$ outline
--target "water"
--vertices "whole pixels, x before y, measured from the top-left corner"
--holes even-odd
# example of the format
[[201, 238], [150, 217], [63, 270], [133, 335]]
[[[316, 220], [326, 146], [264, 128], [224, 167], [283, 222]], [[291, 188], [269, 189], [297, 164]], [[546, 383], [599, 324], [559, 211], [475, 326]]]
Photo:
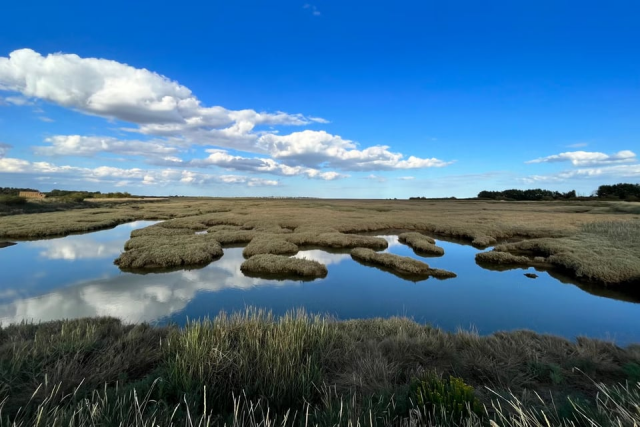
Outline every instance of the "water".
[[[640, 304], [593, 295], [572, 284], [563, 283], [545, 272], [531, 270], [490, 271], [475, 264], [474, 256], [478, 250], [473, 247], [445, 241], [437, 241], [445, 250], [445, 256], [437, 258], [421, 258], [406, 246], [399, 244], [395, 236], [385, 236], [390, 245], [388, 252], [424, 260], [433, 267], [450, 270], [458, 274], [458, 278], [440, 281], [433, 278], [415, 283], [353, 261], [347, 253], [330, 253], [319, 250], [302, 251], [295, 256], [318, 260], [328, 266], [328, 278], [310, 282], [265, 280], [245, 277], [238, 269], [243, 260], [241, 248], [227, 248], [223, 257], [205, 268], [164, 273], [136, 274], [124, 273], [113, 265], [132, 229], [144, 227], [153, 223], [141, 221], [108, 230], [56, 239], [20, 243], [0, 250], [0, 322], [4, 325], [25, 320], [40, 321], [91, 316], [114, 316], [129, 322], [183, 323], [188, 319], [213, 316], [221, 310], [240, 310], [248, 305], [269, 308], [279, 315], [293, 308], [304, 307], [310, 312], [326, 313], [341, 319], [380, 317], [403, 315], [450, 330], [474, 328], [482, 335], [501, 330], [526, 329], [561, 335], [571, 339], [581, 335], [615, 340], [620, 345], [640, 341]], [[536, 280], [525, 277], [524, 272], [535, 272], [539, 276]]]

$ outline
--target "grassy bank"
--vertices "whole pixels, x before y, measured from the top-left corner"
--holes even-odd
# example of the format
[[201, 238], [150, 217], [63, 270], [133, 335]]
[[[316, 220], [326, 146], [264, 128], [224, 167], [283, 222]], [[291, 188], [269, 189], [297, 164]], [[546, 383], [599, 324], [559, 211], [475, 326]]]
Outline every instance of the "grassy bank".
[[617, 284], [637, 285], [640, 280], [640, 221], [600, 221], [582, 225], [577, 233], [568, 237], [553, 239], [547, 238], [526, 240], [521, 242], [499, 245], [491, 252], [478, 254], [476, 258], [478, 262], [484, 262], [501, 264], [540, 265], [546, 264], [574, 272], [575, 276], [591, 281], [604, 283], [608, 285]]
[[341, 322], [300, 312], [277, 318], [262, 311], [248, 310], [243, 313], [190, 323], [184, 328], [121, 324], [116, 319], [104, 318], [8, 326], [0, 331], [0, 426], [21, 425], [133, 425], [140, 426], [173, 425], [488, 425], [491, 419], [500, 425], [529, 426], [546, 425], [545, 416], [555, 425], [572, 422], [581, 425], [628, 425], [639, 421], [640, 346], [619, 347], [607, 342], [581, 338], [573, 342], [556, 337], [521, 331], [482, 336], [469, 332], [449, 333], [402, 318], [362, 320]]

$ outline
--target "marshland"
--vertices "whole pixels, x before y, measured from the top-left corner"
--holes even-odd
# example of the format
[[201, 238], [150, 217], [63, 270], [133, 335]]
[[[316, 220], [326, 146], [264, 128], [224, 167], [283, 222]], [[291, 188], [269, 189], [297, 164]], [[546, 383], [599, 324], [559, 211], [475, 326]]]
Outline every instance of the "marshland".
[[365, 200], [170, 198], [163, 200], [114, 200], [73, 205], [73, 209], [0, 216], [0, 248], [0, 264], [3, 279], [0, 297], [0, 425], [262, 425], [489, 425], [548, 425], [593, 425], [635, 425], [640, 417], [640, 331], [636, 324], [640, 314], [640, 214], [633, 203], [600, 201], [512, 202], [473, 200]]

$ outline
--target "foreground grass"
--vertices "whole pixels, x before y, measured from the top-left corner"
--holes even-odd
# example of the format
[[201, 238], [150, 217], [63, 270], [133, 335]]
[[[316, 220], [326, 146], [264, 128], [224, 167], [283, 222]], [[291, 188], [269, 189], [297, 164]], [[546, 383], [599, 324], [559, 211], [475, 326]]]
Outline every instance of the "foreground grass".
[[121, 324], [117, 319], [105, 318], [12, 325], [0, 331], [0, 426], [61, 425], [134, 425], [138, 426], [183, 425], [488, 425], [491, 419], [499, 425], [529, 426], [546, 425], [545, 416], [554, 425], [632, 425], [639, 421], [640, 346], [619, 347], [607, 342], [581, 338], [575, 342], [525, 331], [480, 336], [471, 332], [449, 333], [402, 318], [362, 320], [341, 322], [300, 312], [277, 318], [266, 312], [250, 309], [245, 312], [190, 323], [184, 328]]

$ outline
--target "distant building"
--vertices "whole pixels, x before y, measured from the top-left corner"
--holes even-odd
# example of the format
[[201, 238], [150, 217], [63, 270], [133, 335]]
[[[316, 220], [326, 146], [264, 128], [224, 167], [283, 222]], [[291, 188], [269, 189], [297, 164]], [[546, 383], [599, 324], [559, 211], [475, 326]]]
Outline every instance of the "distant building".
[[47, 197], [44, 193], [38, 192], [22, 191], [19, 193], [19, 197], [23, 197], [29, 199], [43, 199]]

